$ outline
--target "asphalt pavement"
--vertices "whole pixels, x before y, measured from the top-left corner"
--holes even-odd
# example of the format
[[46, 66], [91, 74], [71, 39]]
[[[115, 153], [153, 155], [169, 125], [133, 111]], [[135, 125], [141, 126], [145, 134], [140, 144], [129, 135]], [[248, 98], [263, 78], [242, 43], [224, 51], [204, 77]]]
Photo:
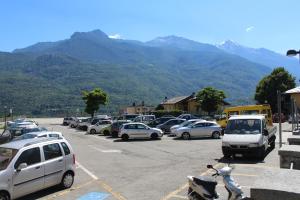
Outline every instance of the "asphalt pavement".
[[[278, 144], [274, 150], [269, 150], [263, 162], [252, 158], [248, 158], [238, 157], [233, 159], [227, 160], [223, 158], [221, 150], [221, 139], [213, 139], [209, 138], [197, 139], [186, 141], [166, 136], [159, 140], [133, 140], [124, 142], [119, 139], [112, 138], [101, 135], [91, 135], [84, 132], [61, 125], [62, 119], [36, 119], [40, 125], [46, 127], [50, 130], [62, 132], [65, 138], [71, 143], [76, 155], [76, 175], [74, 184], [72, 188], [68, 190], [60, 190], [54, 187], [31, 195], [23, 199], [74, 199], [85, 200], [89, 199], [98, 200], [110, 200], [114, 199], [121, 200], [173, 200], [186, 199], [187, 188], [187, 175], [210, 175], [211, 171], [206, 168], [206, 164], [211, 164], [218, 168], [229, 164], [234, 167], [233, 177], [242, 187], [245, 194], [249, 196], [250, 188], [259, 177], [263, 176], [260, 173], [262, 169], [275, 168], [279, 168]], [[221, 199], [227, 199], [227, 194], [224, 188], [221, 178], [217, 178], [219, 183], [217, 189], [221, 196]], [[288, 130], [290, 125], [285, 124], [283, 129]]]

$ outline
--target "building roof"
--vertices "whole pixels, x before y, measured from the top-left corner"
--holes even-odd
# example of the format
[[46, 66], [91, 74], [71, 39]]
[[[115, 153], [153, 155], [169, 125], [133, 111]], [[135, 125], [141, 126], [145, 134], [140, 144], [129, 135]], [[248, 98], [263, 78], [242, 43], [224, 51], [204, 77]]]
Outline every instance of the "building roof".
[[175, 104], [187, 99], [188, 98], [191, 96], [178, 96], [180, 97], [176, 97], [169, 99], [161, 104], [165, 105], [170, 104]]
[[289, 90], [284, 93], [286, 94], [299, 94], [300, 92], [300, 86]]

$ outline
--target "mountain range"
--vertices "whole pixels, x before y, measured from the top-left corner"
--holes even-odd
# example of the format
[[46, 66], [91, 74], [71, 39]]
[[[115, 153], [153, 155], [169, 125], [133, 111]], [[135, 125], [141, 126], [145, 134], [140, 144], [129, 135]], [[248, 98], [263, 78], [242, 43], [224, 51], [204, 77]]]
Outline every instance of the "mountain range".
[[[100, 29], [88, 32], [75, 32], [70, 38], [55, 42], [41, 42], [21, 49], [17, 49], [12, 52], [0, 52], [0, 68], [1, 72], [0, 81], [0, 104], [12, 107], [18, 114], [37, 115], [62, 115], [68, 112], [73, 112], [78, 109], [83, 110], [84, 106], [81, 97], [82, 91], [100, 87], [110, 95], [110, 103], [101, 111], [112, 112], [117, 112], [121, 107], [144, 101], [148, 105], [158, 105], [166, 96], [170, 98], [176, 96], [189, 95], [200, 90], [204, 87], [211, 86], [224, 90], [227, 96], [227, 101], [233, 104], [240, 104], [253, 102], [254, 91], [258, 81], [275, 67], [277, 62], [292, 69], [297, 59], [290, 59], [265, 49], [251, 49], [228, 41], [221, 45], [206, 44], [175, 36], [159, 37], [147, 42], [143, 42], [132, 40], [112, 39]], [[294, 75], [298, 75], [295, 70]]]

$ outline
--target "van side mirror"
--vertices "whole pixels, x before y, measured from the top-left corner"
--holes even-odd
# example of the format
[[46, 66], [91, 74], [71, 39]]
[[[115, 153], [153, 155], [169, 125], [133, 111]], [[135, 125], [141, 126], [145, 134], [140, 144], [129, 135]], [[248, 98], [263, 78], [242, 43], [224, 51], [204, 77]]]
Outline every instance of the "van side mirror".
[[19, 172], [23, 169], [27, 168], [27, 163], [21, 163], [17, 168], [17, 172]]
[[264, 129], [263, 134], [264, 136], [268, 136], [269, 134], [267, 129]]

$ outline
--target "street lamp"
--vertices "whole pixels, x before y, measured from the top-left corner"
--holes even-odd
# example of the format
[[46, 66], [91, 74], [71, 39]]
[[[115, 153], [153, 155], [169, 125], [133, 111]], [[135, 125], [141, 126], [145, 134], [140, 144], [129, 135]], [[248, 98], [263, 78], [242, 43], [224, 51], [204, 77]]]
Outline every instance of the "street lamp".
[[297, 51], [293, 49], [289, 50], [288, 50], [286, 54], [286, 56], [292, 57], [297, 55], [298, 53], [299, 57], [299, 63], [300, 61], [300, 50], [298, 51]]
[[293, 49], [292, 50], [288, 50], [286, 54], [286, 55], [291, 57], [292, 56], [296, 56], [298, 53], [300, 56], [300, 50], [298, 51], [297, 51]]

